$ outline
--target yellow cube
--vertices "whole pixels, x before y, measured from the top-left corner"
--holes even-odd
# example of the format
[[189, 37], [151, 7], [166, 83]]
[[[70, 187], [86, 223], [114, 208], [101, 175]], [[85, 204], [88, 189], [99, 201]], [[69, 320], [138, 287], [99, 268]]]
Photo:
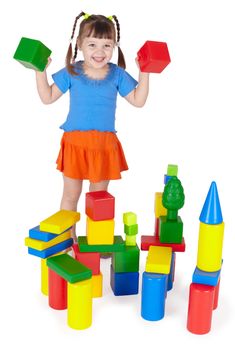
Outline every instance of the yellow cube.
[[87, 217], [86, 232], [87, 237], [87, 241], [89, 245], [110, 245], [114, 243], [114, 230], [115, 224], [114, 219], [110, 220], [107, 220], [95, 221]]
[[44, 220], [40, 223], [40, 230], [56, 234], [59, 234], [70, 228], [72, 226], [78, 221], [80, 220], [80, 213], [72, 211], [66, 210], [61, 210]]
[[103, 280], [103, 276], [101, 272], [100, 274], [96, 275], [92, 275], [92, 296], [93, 298], [102, 297], [102, 290]]
[[150, 246], [148, 254], [146, 261], [146, 266], [145, 270], [146, 272], [157, 273], [168, 274], [170, 273], [170, 269], [172, 256], [172, 248], [170, 247]]
[[160, 192], [156, 192], [155, 195], [155, 217], [158, 218], [161, 216], [166, 216], [167, 214], [167, 209], [163, 206], [162, 201], [162, 195], [164, 195]]

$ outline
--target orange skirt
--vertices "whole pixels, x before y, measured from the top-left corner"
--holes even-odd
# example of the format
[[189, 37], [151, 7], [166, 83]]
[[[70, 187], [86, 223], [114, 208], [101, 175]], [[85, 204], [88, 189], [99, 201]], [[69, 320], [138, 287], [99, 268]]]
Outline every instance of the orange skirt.
[[102, 132], [93, 130], [91, 131], [80, 131], [64, 132], [61, 142], [61, 146], [57, 161], [57, 169], [61, 171], [67, 177], [75, 179], [87, 179], [93, 182], [99, 182], [103, 180], [120, 179], [121, 177], [121, 171], [129, 170], [121, 144], [115, 133], [109, 132]]

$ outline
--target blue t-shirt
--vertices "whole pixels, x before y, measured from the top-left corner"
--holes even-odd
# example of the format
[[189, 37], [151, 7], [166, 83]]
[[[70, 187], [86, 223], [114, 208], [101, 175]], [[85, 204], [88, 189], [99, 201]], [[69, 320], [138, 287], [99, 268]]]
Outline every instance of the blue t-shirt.
[[80, 131], [92, 130], [116, 132], [115, 127], [115, 112], [116, 108], [117, 92], [123, 97], [129, 94], [136, 86], [139, 83], [134, 79], [122, 68], [112, 63], [109, 63], [109, 70], [106, 77], [101, 80], [92, 79], [85, 75], [83, 68], [83, 61], [80, 61], [74, 64], [79, 75], [73, 76], [64, 68], [52, 75], [53, 80], [62, 93], [70, 91], [70, 103], [69, 112], [66, 121], [59, 127], [65, 131], [82, 130]]

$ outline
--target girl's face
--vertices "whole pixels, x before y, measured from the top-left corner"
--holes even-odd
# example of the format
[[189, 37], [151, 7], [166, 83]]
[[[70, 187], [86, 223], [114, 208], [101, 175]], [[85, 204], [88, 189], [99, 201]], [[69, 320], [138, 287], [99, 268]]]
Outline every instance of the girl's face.
[[111, 59], [112, 57], [115, 44], [113, 40], [111, 39], [100, 38], [90, 37], [85, 37], [82, 41], [81, 45], [78, 45], [80, 50], [82, 51], [84, 57], [84, 61], [89, 67], [97, 69], [103, 68]]

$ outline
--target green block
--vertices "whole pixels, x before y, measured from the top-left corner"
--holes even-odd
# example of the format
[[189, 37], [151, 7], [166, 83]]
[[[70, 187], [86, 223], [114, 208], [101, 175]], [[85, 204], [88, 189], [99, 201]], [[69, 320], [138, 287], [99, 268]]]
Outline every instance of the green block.
[[177, 220], [173, 221], [167, 220], [166, 216], [160, 216], [159, 225], [159, 232], [160, 242], [163, 243], [182, 243], [183, 233], [183, 223], [180, 217], [178, 215]]
[[41, 42], [37, 40], [22, 37], [13, 57], [15, 59], [25, 66], [27, 68], [28, 68], [36, 70], [43, 72], [48, 62], [48, 58], [50, 55], [52, 51], [48, 48]]
[[139, 261], [140, 251], [138, 246], [134, 246], [125, 246], [125, 250], [121, 252], [117, 252], [112, 254], [112, 265], [115, 273], [132, 272], [138, 272], [139, 270]]
[[178, 167], [177, 165], [169, 164], [167, 168], [167, 175], [170, 176], [177, 176], [178, 172]]
[[47, 259], [47, 266], [56, 273], [70, 283], [74, 283], [88, 279], [92, 277], [92, 271], [84, 265], [82, 264], [78, 261], [74, 259], [69, 255], [65, 254], [61, 254], [63, 255], [58, 255]]
[[135, 213], [131, 212], [127, 212], [123, 214], [123, 223], [126, 225], [135, 225], [137, 222], [137, 215]]
[[79, 236], [78, 238], [78, 242], [79, 248], [81, 252], [92, 252], [109, 253], [123, 251], [125, 248], [125, 243], [122, 237], [120, 236], [114, 236], [114, 244], [110, 245], [89, 245], [87, 242], [87, 237], [85, 236]]
[[124, 224], [124, 231], [126, 235], [134, 235], [138, 234], [138, 224], [130, 225], [128, 225]]

